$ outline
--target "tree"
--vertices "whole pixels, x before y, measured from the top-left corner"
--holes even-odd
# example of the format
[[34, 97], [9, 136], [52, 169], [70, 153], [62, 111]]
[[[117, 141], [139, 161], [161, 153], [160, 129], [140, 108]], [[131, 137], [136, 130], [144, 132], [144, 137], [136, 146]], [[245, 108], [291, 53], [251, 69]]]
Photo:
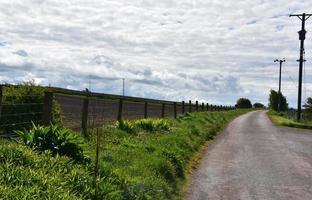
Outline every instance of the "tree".
[[237, 100], [236, 107], [239, 108], [252, 108], [252, 105], [250, 100], [246, 98], [241, 98]]
[[308, 97], [304, 106], [303, 107], [305, 108], [303, 112], [304, 119], [305, 118], [308, 120], [312, 120], [312, 98], [310, 97]]
[[264, 108], [264, 105], [261, 103], [257, 103], [259, 102], [255, 103], [254, 103], [253, 107], [256, 108]]
[[[279, 93], [274, 90], [270, 90], [269, 101], [269, 108], [276, 111], [286, 111], [288, 109], [288, 105], [286, 97], [281, 93]], [[278, 105], [279, 103], [279, 98], [280, 100], [280, 106]]]

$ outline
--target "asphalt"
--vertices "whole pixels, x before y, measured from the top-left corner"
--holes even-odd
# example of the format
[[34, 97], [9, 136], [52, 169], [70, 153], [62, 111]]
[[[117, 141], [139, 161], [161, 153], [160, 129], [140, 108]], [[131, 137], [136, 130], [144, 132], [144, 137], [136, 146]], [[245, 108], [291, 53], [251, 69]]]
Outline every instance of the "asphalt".
[[312, 131], [281, 127], [274, 126], [270, 121], [264, 111], [254, 111], [241, 116], [232, 121], [228, 126], [209, 146], [207, 150], [204, 154], [201, 162], [193, 172], [186, 190], [186, 200], [250, 200], [312, 200]]

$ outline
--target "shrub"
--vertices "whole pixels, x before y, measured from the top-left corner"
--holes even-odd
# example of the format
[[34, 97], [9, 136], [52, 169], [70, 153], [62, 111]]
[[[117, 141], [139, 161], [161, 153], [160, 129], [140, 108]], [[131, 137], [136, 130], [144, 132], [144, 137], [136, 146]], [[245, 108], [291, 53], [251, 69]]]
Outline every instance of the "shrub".
[[134, 127], [133, 123], [127, 120], [120, 120], [115, 123], [115, 127], [128, 133], [135, 133], [136, 131], [135, 127]]
[[252, 108], [252, 105], [250, 100], [246, 98], [241, 98], [237, 100], [236, 107], [239, 108]]
[[310, 97], [308, 97], [304, 106], [303, 107], [305, 108], [303, 112], [303, 115], [304, 119], [308, 120], [312, 120], [312, 98]]
[[[27, 129], [31, 128], [32, 125], [31, 122], [38, 123], [42, 120], [43, 105], [44, 95], [46, 88], [35, 84], [33, 80], [16, 85], [9, 85], [5, 86], [3, 92], [3, 96], [2, 117], [0, 121], [0, 124], [6, 124], [11, 126], [5, 126], [1, 128], [0, 132], [3, 132], [5, 134], [10, 134], [14, 132], [14, 130]], [[62, 125], [62, 119], [61, 110], [59, 104], [55, 101], [53, 101], [52, 112], [52, 123], [55, 124]]]
[[135, 121], [121, 120], [116, 122], [115, 127], [122, 130], [132, 134], [137, 132], [137, 130], [142, 130], [150, 132], [161, 131], [169, 131], [170, 129], [170, 125], [168, 121], [163, 119], [154, 119], [148, 118], [150, 119], [140, 119]]
[[167, 120], [161, 119], [154, 119], [148, 118], [150, 119], [142, 119], [134, 121], [135, 127], [145, 130], [146, 131], [154, 132], [152, 131], [168, 131], [170, 130], [170, 126]]
[[21, 139], [24, 144], [30, 147], [39, 152], [42, 152], [46, 150], [50, 150], [55, 154], [65, 155], [70, 157], [77, 161], [82, 161], [87, 160], [83, 153], [83, 140], [70, 130], [56, 125], [51, 125], [46, 127], [38, 125], [33, 124], [32, 130], [15, 131]]

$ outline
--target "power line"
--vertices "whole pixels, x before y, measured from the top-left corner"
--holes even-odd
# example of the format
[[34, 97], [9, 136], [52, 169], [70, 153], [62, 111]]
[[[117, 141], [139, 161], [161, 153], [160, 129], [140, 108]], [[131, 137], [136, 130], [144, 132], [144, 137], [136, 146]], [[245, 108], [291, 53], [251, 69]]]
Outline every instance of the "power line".
[[297, 86], [297, 85], [292, 77], [288, 71], [284, 68], [284, 70], [288, 76], [289, 79], [296, 88]]

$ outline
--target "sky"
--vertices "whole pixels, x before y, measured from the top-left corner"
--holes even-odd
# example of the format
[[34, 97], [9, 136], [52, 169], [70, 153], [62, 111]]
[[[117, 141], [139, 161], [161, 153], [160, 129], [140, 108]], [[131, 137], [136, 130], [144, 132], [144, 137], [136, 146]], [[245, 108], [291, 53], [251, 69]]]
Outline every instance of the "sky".
[[[278, 90], [278, 80], [279, 64], [272, 61], [286, 57], [282, 73], [282, 91], [289, 101], [290, 106], [295, 107], [297, 103], [298, 67], [299, 49], [298, 31], [301, 27], [301, 22], [297, 17], [289, 18], [289, 14], [312, 12], [312, 1], [302, 0], [291, 1], [287, 0], [244, 0], [228, 1], [206, 0], [79, 0], [0, 0], [0, 83], [16, 83], [33, 80], [38, 84], [81, 90], [91, 87], [91, 91], [115, 94], [122, 94], [122, 78], [125, 78], [125, 95], [176, 101], [197, 100], [215, 104], [233, 105], [239, 97], [247, 97], [253, 102], [260, 102], [266, 104], [270, 89]], [[307, 37], [306, 42], [306, 60], [304, 72], [303, 99], [312, 95], [312, 70], [311, 66], [312, 56], [312, 18], [306, 22]]]

